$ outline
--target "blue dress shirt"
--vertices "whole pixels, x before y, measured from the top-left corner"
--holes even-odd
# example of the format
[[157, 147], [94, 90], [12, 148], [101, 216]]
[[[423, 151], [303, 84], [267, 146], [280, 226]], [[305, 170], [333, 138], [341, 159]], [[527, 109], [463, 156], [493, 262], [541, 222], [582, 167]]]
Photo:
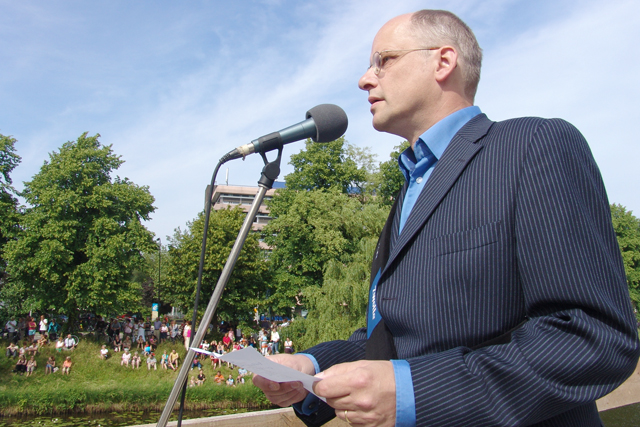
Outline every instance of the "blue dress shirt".
[[[400, 234], [420, 194], [433, 170], [435, 165], [457, 132], [470, 120], [482, 111], [476, 106], [471, 106], [455, 112], [441, 120], [421, 135], [414, 145], [403, 152], [398, 159], [400, 169], [408, 183], [408, 187], [402, 204], [399, 229]], [[396, 385], [396, 427], [413, 427], [416, 423], [415, 397], [413, 387], [410, 366], [406, 360], [392, 360]], [[310, 415], [315, 412], [318, 404], [318, 398], [310, 393], [303, 401], [293, 406], [297, 411], [306, 415]], [[309, 357], [313, 363], [317, 374], [320, 370], [319, 365], [311, 354], [299, 353]]]

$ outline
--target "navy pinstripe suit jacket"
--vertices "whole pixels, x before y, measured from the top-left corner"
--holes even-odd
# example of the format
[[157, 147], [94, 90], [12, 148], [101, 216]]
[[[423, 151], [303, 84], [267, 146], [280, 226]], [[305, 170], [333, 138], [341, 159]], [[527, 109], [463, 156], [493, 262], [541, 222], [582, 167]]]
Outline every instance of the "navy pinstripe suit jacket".
[[[480, 114], [464, 126], [455, 136], [438, 162], [399, 237], [395, 220], [389, 259], [378, 284], [378, 307], [392, 333], [399, 359], [407, 359], [411, 367], [418, 425], [441, 426], [565, 426], [588, 427], [601, 425], [594, 400], [616, 388], [632, 373], [638, 360], [639, 344], [620, 253], [612, 228], [609, 205], [600, 174], [583, 135], [571, 125], [559, 119], [522, 118], [495, 123]], [[366, 330], [359, 330], [347, 341], [326, 342], [304, 352], [314, 355], [323, 370], [335, 364], [364, 358]], [[474, 346], [496, 337], [525, 320], [530, 319], [512, 335], [510, 343], [470, 350]], [[310, 425], [322, 424], [333, 411], [325, 404], [314, 417], [300, 417]]]

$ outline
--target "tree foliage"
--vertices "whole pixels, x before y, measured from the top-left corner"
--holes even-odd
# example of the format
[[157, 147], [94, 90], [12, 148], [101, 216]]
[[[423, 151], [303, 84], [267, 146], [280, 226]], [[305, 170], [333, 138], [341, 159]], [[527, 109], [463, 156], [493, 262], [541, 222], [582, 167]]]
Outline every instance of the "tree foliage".
[[274, 248], [271, 258], [274, 274], [274, 289], [272, 300], [273, 307], [286, 315], [285, 309], [301, 302], [300, 296], [303, 289], [311, 286], [322, 287], [326, 264], [333, 260], [343, 262], [347, 262], [352, 254], [357, 253], [361, 239], [379, 236], [389, 210], [374, 203], [362, 203], [356, 198], [340, 192], [336, 189], [290, 192], [290, 204], [284, 205], [275, 196], [271, 207], [274, 218], [264, 230], [265, 242]]
[[15, 235], [19, 219], [18, 212], [18, 202], [14, 195], [16, 194], [15, 190], [12, 186], [11, 173], [20, 162], [21, 158], [15, 152], [15, 147], [16, 139], [0, 134], [0, 284], [4, 282], [6, 267], [6, 262], [4, 254], [5, 246], [10, 239]]
[[398, 166], [398, 159], [401, 153], [410, 146], [409, 141], [405, 141], [398, 146], [394, 147], [394, 151], [390, 155], [391, 159], [380, 164], [379, 171], [376, 181], [376, 192], [378, 196], [378, 200], [385, 205], [391, 206], [397, 194], [404, 184], [405, 179]]
[[637, 308], [640, 308], [640, 219], [634, 216], [631, 211], [627, 211], [622, 205], [612, 203], [611, 208], [613, 226], [622, 255], [628, 285], [631, 298]]
[[322, 287], [306, 287], [303, 292], [308, 310], [307, 319], [297, 318], [287, 332], [295, 341], [298, 349], [304, 349], [325, 341], [347, 339], [355, 329], [366, 326], [366, 321], [370, 275], [370, 268], [377, 241], [375, 237], [365, 237], [360, 241], [356, 252], [345, 262], [333, 259], [327, 262], [323, 283]]
[[139, 299], [139, 288], [130, 280], [132, 272], [144, 262], [142, 253], [153, 249], [152, 234], [141, 224], [155, 208], [151, 205], [154, 200], [147, 187], [138, 186], [125, 178], [116, 177], [112, 179], [111, 174], [124, 162], [107, 146], [102, 146], [98, 140], [99, 134], [89, 138], [85, 132], [75, 141], [66, 142], [58, 152], [51, 153], [39, 172], [30, 182], [26, 182], [23, 196], [29, 205], [21, 219], [21, 230], [17, 239], [8, 243], [6, 255], [9, 262], [10, 286], [3, 290], [3, 297], [17, 298], [23, 311], [34, 310], [64, 313], [74, 320], [78, 310], [88, 310], [98, 314], [107, 315], [126, 310]]
[[[259, 247], [258, 234], [249, 233], [243, 247], [216, 311], [218, 319], [235, 323], [242, 320], [253, 318], [253, 309], [264, 296], [264, 282], [267, 272], [267, 263]], [[201, 212], [193, 221], [187, 224], [188, 229], [184, 231], [177, 229], [168, 246], [168, 258], [165, 282], [161, 284], [160, 290], [163, 300], [181, 308], [188, 313], [194, 305], [205, 213]], [[202, 279], [202, 287], [200, 296], [199, 311], [203, 312], [208, 303], [246, 215], [240, 208], [212, 211], [207, 236], [207, 249]]]
[[[286, 188], [297, 191], [306, 190], [337, 188], [345, 194], [351, 189], [364, 187], [368, 177], [368, 170], [371, 166], [371, 162], [367, 159], [367, 155], [372, 159], [371, 155], [365, 149], [358, 149], [350, 145], [341, 137], [334, 141], [326, 143], [316, 143], [308, 139], [305, 148], [299, 153], [291, 156], [290, 164], [294, 167], [294, 171], [285, 177]], [[360, 166], [355, 160], [360, 160]]]

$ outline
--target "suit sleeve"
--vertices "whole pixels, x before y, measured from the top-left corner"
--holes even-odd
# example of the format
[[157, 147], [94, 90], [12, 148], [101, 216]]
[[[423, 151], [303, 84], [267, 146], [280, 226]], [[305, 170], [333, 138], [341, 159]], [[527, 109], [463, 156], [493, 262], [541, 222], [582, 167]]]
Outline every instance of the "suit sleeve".
[[601, 177], [585, 140], [574, 127], [561, 120], [542, 121], [527, 143], [528, 148], [520, 168], [515, 211], [515, 233], [516, 245], [517, 268], [524, 296], [526, 313], [530, 320], [513, 334], [510, 343], [485, 347], [474, 351], [464, 347], [408, 359], [411, 369], [415, 393], [418, 425], [441, 426], [471, 426], [530, 425], [572, 410], [576, 410], [613, 390], [633, 372], [638, 358], [638, 340], [619, 249], [612, 229], [610, 211]]
[[[302, 352], [307, 354], [312, 355], [318, 365], [320, 371], [323, 371], [336, 364], [357, 361], [365, 358], [366, 328], [362, 328], [355, 331], [347, 341], [336, 341], [324, 342]], [[303, 407], [296, 408], [296, 415], [308, 426], [313, 427], [322, 425], [335, 417], [335, 411], [332, 407], [319, 400], [303, 400], [302, 404], [312, 405], [312, 407], [304, 411], [308, 414], [303, 413]]]

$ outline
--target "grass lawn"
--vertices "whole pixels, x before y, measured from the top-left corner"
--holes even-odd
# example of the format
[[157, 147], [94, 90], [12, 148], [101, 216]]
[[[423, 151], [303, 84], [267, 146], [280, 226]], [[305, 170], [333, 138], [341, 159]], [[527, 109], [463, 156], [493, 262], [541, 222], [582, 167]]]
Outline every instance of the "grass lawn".
[[[51, 414], [69, 412], [93, 412], [131, 410], [162, 410], [178, 373], [170, 370], [164, 370], [160, 365], [160, 357], [165, 349], [168, 353], [175, 348], [182, 360], [186, 353], [184, 345], [167, 343], [160, 345], [156, 352], [158, 370], [147, 370], [146, 358], [142, 357], [140, 369], [134, 369], [120, 366], [121, 354], [110, 350], [110, 358], [104, 361], [99, 358], [101, 345], [83, 338], [76, 349], [72, 351], [57, 352], [52, 344], [45, 348], [36, 356], [37, 366], [36, 373], [29, 376], [12, 373], [17, 359], [0, 356], [0, 416], [30, 413], [37, 414]], [[251, 383], [250, 377], [246, 378], [246, 383], [233, 387], [217, 384], [212, 380], [216, 372], [208, 358], [201, 361], [207, 379], [204, 385], [187, 388], [186, 409], [200, 409], [218, 407], [230, 408], [245, 407], [271, 407], [261, 391]], [[73, 363], [70, 375], [62, 375], [61, 370], [52, 374], [45, 374], [46, 361], [52, 354], [56, 357], [56, 366], [61, 367], [66, 356], [70, 356]], [[237, 369], [229, 369], [223, 364], [221, 370], [226, 379], [230, 373], [235, 379], [238, 374]], [[4, 349], [8, 346], [8, 342], [3, 342]], [[191, 376], [198, 375], [194, 369]]]

